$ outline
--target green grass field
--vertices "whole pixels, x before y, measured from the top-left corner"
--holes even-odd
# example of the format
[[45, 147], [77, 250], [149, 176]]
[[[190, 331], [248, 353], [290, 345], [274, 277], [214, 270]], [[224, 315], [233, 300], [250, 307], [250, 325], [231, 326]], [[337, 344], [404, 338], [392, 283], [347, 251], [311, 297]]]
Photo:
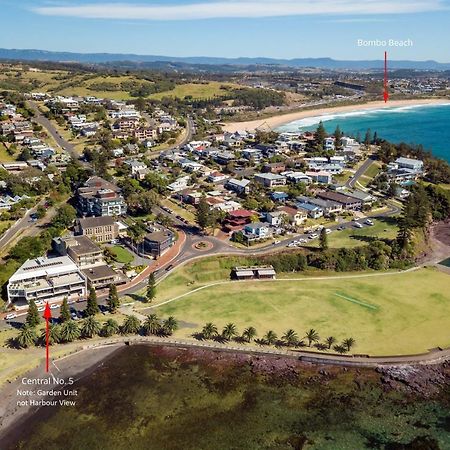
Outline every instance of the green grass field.
[[[369, 227], [365, 226], [360, 229], [354, 227], [339, 231], [336, 230], [328, 235], [328, 244], [330, 248], [352, 248], [369, 244], [371, 240], [380, 239], [394, 239], [396, 236], [398, 231], [398, 227], [394, 218], [374, 219], [374, 226]], [[318, 239], [312, 242], [307, 244], [307, 246], [318, 247], [319, 243]]]
[[126, 249], [122, 247], [118, 246], [112, 246], [114, 247], [110, 247], [111, 252], [115, 255], [115, 259], [120, 263], [125, 264], [130, 263], [134, 261], [134, 256]]
[[359, 180], [360, 184], [365, 187], [369, 185], [372, 181], [378, 174], [381, 170], [382, 165], [378, 162], [373, 162], [368, 168], [364, 174], [363, 174]]
[[[245, 327], [254, 326], [261, 335], [271, 328], [280, 335], [289, 328], [294, 328], [301, 338], [309, 328], [315, 328], [323, 339], [331, 335], [340, 340], [351, 336], [358, 342], [353, 352], [375, 355], [410, 354], [424, 352], [431, 348], [450, 346], [450, 294], [448, 290], [450, 276], [434, 269], [422, 269], [413, 272], [355, 278], [331, 279], [322, 278], [313, 279], [305, 277], [295, 281], [257, 282], [231, 282], [201, 290], [157, 308], [156, 312], [161, 315], [172, 315], [187, 325], [178, 333], [188, 336], [209, 321], [216, 323], [219, 328], [230, 322], [234, 322], [241, 332]], [[216, 261], [216, 266], [210, 261], [202, 266], [184, 268], [172, 275], [159, 286], [158, 291], [164, 293], [159, 295], [157, 301], [185, 292], [227, 277], [229, 272]], [[198, 280], [188, 287], [189, 280]]]
[[175, 97], [183, 99], [188, 96], [190, 96], [195, 99], [205, 99], [222, 95], [228, 91], [223, 87], [232, 88], [239, 88], [239, 86], [231, 83], [223, 83], [213, 81], [203, 84], [192, 83], [177, 85], [174, 90], [159, 93], [151, 95], [150, 98], [161, 100], [164, 97]]

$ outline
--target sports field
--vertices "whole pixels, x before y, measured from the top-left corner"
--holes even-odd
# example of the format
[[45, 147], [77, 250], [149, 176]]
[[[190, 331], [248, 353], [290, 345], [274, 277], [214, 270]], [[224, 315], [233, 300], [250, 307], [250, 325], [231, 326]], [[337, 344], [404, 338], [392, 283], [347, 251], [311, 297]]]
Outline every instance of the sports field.
[[[188, 336], [210, 321], [215, 323], [219, 328], [229, 322], [235, 323], [240, 331], [249, 326], [255, 326], [260, 336], [270, 329], [280, 335], [289, 328], [293, 328], [301, 338], [309, 328], [315, 328], [323, 339], [331, 335], [340, 340], [351, 336], [358, 342], [353, 352], [376, 355], [410, 354], [424, 352], [431, 348], [450, 346], [450, 275], [429, 268], [406, 273], [395, 273], [387, 275], [366, 276], [362, 274], [333, 275], [335, 279], [323, 277], [305, 277], [290, 281], [248, 282], [228, 282], [197, 291], [157, 308], [158, 315], [173, 315], [185, 324], [179, 333]], [[189, 273], [176, 273], [164, 281], [158, 288], [159, 294], [157, 301], [167, 300], [167, 293], [172, 292], [175, 296], [215, 282], [213, 280], [204, 282], [188, 281]], [[226, 269], [216, 271], [216, 279], [223, 278]], [[211, 270], [208, 278], [215, 278]]]

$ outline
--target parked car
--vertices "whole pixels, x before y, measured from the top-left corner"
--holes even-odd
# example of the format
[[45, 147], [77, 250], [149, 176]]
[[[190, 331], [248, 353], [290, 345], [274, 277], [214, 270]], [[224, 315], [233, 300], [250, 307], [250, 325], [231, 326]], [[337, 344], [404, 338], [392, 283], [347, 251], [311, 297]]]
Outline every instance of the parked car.
[[318, 238], [319, 237], [318, 234], [314, 233], [310, 235], [309, 234], [309, 239], [313, 240], [314, 239]]
[[60, 308], [60, 305], [58, 304], [51, 304], [50, 307], [50, 309], [56, 309]]
[[342, 226], [342, 225], [338, 227], [337, 230], [340, 231], [344, 230], [345, 228], [345, 226]]
[[275, 240], [273, 243], [273, 245], [276, 245], [280, 243], [282, 241], [278, 240]]
[[39, 313], [40, 312], [46, 311], [45, 310], [45, 306], [42, 306], [37, 309]]
[[370, 226], [374, 226], [374, 222], [370, 219], [368, 219], [365, 221], [365, 225], [366, 224]]
[[303, 238], [299, 240], [300, 241], [298, 242], [302, 244], [307, 243], [307, 239], [306, 239]]
[[9, 320], [13, 319], [17, 317], [17, 314], [13, 313], [10, 313], [6, 315], [5, 320]]
[[325, 229], [326, 234], [328, 234], [332, 233], [332, 230], [330, 229]]
[[37, 306], [44, 305], [45, 303], [45, 301], [43, 300], [39, 300], [35, 301], [35, 303]]
[[363, 225], [361, 223], [357, 222], [355, 222], [354, 225], [356, 228], [363, 228]]

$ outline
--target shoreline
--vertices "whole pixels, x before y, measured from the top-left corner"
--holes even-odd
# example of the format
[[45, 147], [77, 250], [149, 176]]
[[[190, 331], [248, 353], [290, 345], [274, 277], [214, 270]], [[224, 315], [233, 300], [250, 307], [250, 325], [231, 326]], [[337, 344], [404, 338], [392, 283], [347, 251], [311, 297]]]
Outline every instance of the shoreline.
[[[356, 355], [344, 357], [340, 355], [316, 355], [312, 352], [307, 352], [288, 350], [282, 351], [248, 347], [237, 348], [224, 346], [220, 348], [207, 343], [203, 343], [195, 345], [182, 341], [149, 340], [138, 338], [123, 337], [107, 342], [101, 342], [93, 343], [55, 360], [51, 362], [55, 369], [48, 374], [44, 373], [42, 367], [37, 367], [21, 375], [1, 389], [0, 406], [0, 442], [10, 445], [18, 440], [23, 432], [22, 425], [30, 419], [46, 417], [52, 413], [52, 407], [44, 406], [17, 406], [18, 397], [17, 391], [24, 388], [21, 378], [46, 378], [50, 375], [66, 379], [73, 377], [76, 382], [88, 376], [101, 367], [129, 345], [135, 346], [146, 346], [167, 351], [173, 351], [180, 349], [200, 354], [222, 355], [227, 358], [243, 358], [286, 363], [296, 361], [296, 365], [320, 368], [333, 367], [347, 367], [347, 370], [360, 370], [365, 369], [374, 370], [378, 367], [413, 366], [429, 367], [440, 366], [449, 360], [449, 350], [438, 349], [422, 354], [397, 357], [366, 357], [362, 355]], [[53, 389], [62, 390], [68, 387], [55, 385]], [[44, 400], [51, 400], [55, 397], [47, 396]], [[38, 410], [43, 413], [38, 415]]]
[[[54, 366], [57, 370], [52, 370], [47, 374], [43, 372], [43, 366], [37, 367], [24, 373], [8, 384], [4, 385], [0, 391], [1, 395], [0, 400], [0, 441], [6, 445], [9, 441], [17, 440], [17, 435], [23, 432], [21, 425], [40, 410], [44, 410], [44, 413], [50, 413], [49, 407], [41, 406], [18, 406], [17, 403], [18, 398], [16, 390], [25, 388], [21, 382], [22, 378], [45, 378], [50, 375], [66, 379], [73, 377], [77, 381], [89, 375], [106, 362], [125, 346], [122, 342], [114, 345], [101, 346], [96, 346], [84, 348], [52, 361]], [[54, 390], [60, 390], [65, 387], [54, 386]], [[54, 363], [58, 363], [58, 368]], [[47, 397], [45, 399], [49, 399], [53, 397]]]
[[382, 109], [387, 109], [405, 106], [413, 106], [436, 105], [446, 104], [450, 103], [450, 99], [443, 98], [435, 99], [423, 99], [393, 100], [386, 103], [383, 101], [375, 101], [359, 104], [342, 106], [322, 107], [315, 109], [311, 109], [273, 116], [269, 117], [250, 121], [240, 122], [225, 123], [223, 127], [223, 132], [249, 132], [254, 131], [259, 128], [264, 129], [274, 129], [292, 122], [310, 117], [325, 116], [338, 113], [354, 112], [359, 111], [366, 111]]

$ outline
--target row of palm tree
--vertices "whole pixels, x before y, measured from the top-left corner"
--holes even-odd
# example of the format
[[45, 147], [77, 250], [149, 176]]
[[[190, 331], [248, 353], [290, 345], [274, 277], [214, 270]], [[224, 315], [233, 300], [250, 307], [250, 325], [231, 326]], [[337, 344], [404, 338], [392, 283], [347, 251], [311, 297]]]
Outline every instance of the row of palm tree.
[[[66, 343], [72, 342], [78, 339], [88, 339], [97, 336], [110, 337], [116, 334], [128, 335], [132, 334], [155, 335], [166, 337], [170, 336], [175, 332], [178, 327], [178, 321], [172, 316], [164, 320], [158, 318], [155, 314], [150, 314], [142, 323], [135, 315], [127, 315], [121, 326], [115, 319], [108, 319], [103, 325], [92, 316], [87, 317], [79, 326], [75, 321], [71, 320], [65, 322], [61, 324], [51, 324], [49, 327], [49, 344]], [[13, 345], [20, 348], [26, 348], [36, 345], [45, 345], [46, 339], [46, 329], [42, 330], [40, 337], [35, 328], [26, 323], [22, 327], [18, 336], [14, 340]]]
[[357, 342], [352, 337], [344, 339], [339, 345], [336, 339], [333, 335], [328, 337], [321, 343], [319, 334], [314, 328], [307, 331], [304, 337], [300, 339], [298, 334], [294, 329], [289, 329], [280, 337], [272, 330], [267, 331], [263, 337], [259, 339], [255, 339], [257, 332], [254, 327], [248, 327], [240, 335], [234, 322], [226, 324], [220, 332], [215, 324], [210, 322], [205, 324], [200, 333], [193, 334], [195, 337], [200, 339], [221, 341], [226, 342], [233, 340], [250, 343], [252, 340], [261, 345], [269, 345], [293, 347], [314, 347], [320, 350], [333, 350], [342, 354], [350, 352]]

